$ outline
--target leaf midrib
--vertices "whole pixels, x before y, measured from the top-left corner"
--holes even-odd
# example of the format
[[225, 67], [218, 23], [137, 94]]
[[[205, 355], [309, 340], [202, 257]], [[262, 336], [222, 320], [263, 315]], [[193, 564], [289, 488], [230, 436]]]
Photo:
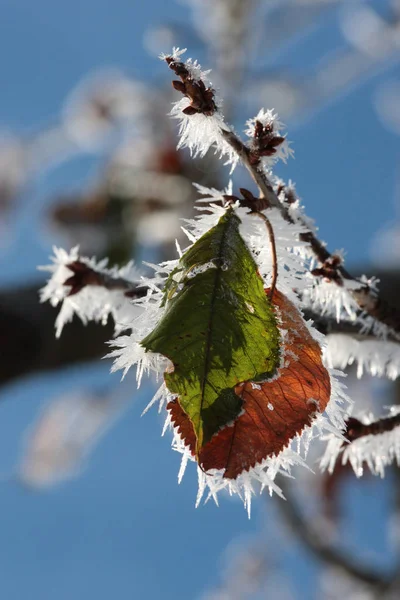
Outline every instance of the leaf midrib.
[[196, 455], [200, 445], [201, 447], [204, 435], [203, 431], [201, 431], [201, 443], [199, 443], [199, 438], [198, 434], [199, 432], [205, 394], [205, 390], [210, 364], [212, 333], [212, 329], [214, 317], [214, 310], [217, 293], [217, 289], [220, 283], [222, 268], [222, 257], [227, 231], [230, 225], [230, 221], [228, 219], [224, 225], [223, 232], [219, 246], [217, 267], [214, 282], [210, 305], [210, 314], [207, 326], [207, 331], [205, 353], [205, 357], [203, 375], [201, 382], [201, 397], [199, 417], [199, 423], [197, 428], [197, 442]]

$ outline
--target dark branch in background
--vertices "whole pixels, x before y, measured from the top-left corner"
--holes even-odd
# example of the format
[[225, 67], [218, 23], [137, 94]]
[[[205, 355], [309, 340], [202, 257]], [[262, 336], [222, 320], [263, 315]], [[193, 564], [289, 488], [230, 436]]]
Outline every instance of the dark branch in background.
[[60, 339], [55, 337], [54, 325], [58, 310], [47, 303], [38, 303], [38, 289], [43, 286], [44, 281], [37, 281], [30, 286], [0, 291], [0, 342], [4, 350], [0, 364], [0, 386], [19, 377], [46, 371], [58, 369], [87, 361], [91, 361], [104, 356], [109, 352], [109, 348], [106, 344], [113, 336], [114, 328], [111, 317], [105, 326], [91, 322], [85, 326], [76, 316], [64, 331]]
[[[109, 349], [105, 344], [112, 338], [114, 330], [112, 317], [105, 326], [94, 323], [83, 324], [77, 317], [66, 327], [60, 339], [55, 338], [54, 327], [57, 310], [48, 303], [38, 303], [38, 290], [45, 282], [38, 282], [33, 286], [10, 291], [1, 291], [0, 296], [0, 342], [5, 351], [0, 362], [0, 386], [20, 376], [43, 371], [56, 369], [73, 364], [96, 359], [106, 355]], [[78, 260], [66, 266], [73, 274], [63, 283], [71, 288], [69, 295], [77, 294], [87, 285], [104, 287], [109, 290], [122, 290], [127, 298], [143, 297], [147, 292], [147, 287], [140, 287], [122, 278], [114, 278], [106, 274], [96, 272], [84, 263]]]
[[[252, 149], [243, 143], [233, 131], [221, 128], [220, 132], [225, 141], [232, 147], [248, 171], [260, 191], [260, 196], [252, 210], [260, 211], [270, 207], [276, 207], [287, 222], [294, 223], [289, 211], [290, 202], [281, 202], [262, 166], [261, 161], [262, 156], [272, 156], [285, 139], [275, 134], [272, 125], [264, 126], [261, 122], [256, 122]], [[381, 298], [365, 283], [356, 279], [345, 269], [336, 255], [332, 255], [312, 231], [307, 231], [299, 237], [309, 244], [315, 256], [322, 266], [326, 273], [330, 270], [332, 284], [343, 285], [345, 280], [357, 284], [357, 288], [348, 290], [362, 311], [367, 313], [377, 321], [393, 330], [395, 334], [400, 336], [400, 311], [387, 303]], [[214, 100], [214, 89], [206, 88], [202, 80], [195, 80], [183, 62], [175, 60], [171, 55], [165, 59], [170, 68], [180, 77], [181, 81], [173, 82], [174, 88], [189, 98], [192, 103], [182, 111], [187, 115], [201, 113], [207, 116], [212, 116], [217, 110]], [[302, 226], [309, 229], [307, 222], [301, 221]], [[284, 187], [281, 191], [286, 192]]]
[[125, 296], [131, 298], [136, 298], [145, 296], [147, 292], [147, 287], [139, 287], [133, 283], [121, 277], [115, 277], [96, 271], [83, 262], [77, 260], [65, 266], [74, 274], [64, 281], [65, 286], [72, 287], [67, 296], [75, 295], [87, 286], [100, 286], [110, 291], [119, 290], [123, 291]]
[[315, 558], [341, 570], [348, 575], [372, 587], [375, 591], [379, 590], [383, 592], [390, 588], [397, 579], [398, 569], [396, 568], [393, 574], [388, 576], [381, 572], [376, 571], [369, 565], [363, 565], [347, 552], [329, 543], [326, 538], [326, 534], [318, 529], [315, 523], [311, 523], [303, 514], [291, 489], [292, 486], [282, 478], [280, 478], [279, 485], [285, 495], [286, 501], [279, 500], [276, 504], [287, 523], [296, 535], [312, 554], [314, 554]]
[[[54, 324], [58, 310], [47, 303], [38, 303], [38, 289], [44, 285], [44, 281], [40, 280], [29, 286], [16, 289], [0, 291], [0, 339], [3, 343], [2, 347], [6, 349], [0, 362], [0, 386], [22, 376], [60, 368], [96, 359], [105, 355], [108, 351], [105, 343], [112, 338], [114, 329], [111, 317], [106, 326], [91, 322], [84, 326], [77, 317], [65, 328], [60, 339], [54, 336]], [[306, 312], [304, 317], [313, 319], [317, 327], [322, 333], [339, 332], [353, 333], [355, 327], [350, 323], [338, 323], [334, 320], [311, 312]], [[382, 291], [389, 297], [397, 290], [393, 297], [400, 303], [400, 277], [392, 273], [378, 273], [381, 280]], [[137, 291], [143, 294], [147, 292], [147, 287], [142, 287]]]
[[370, 435], [379, 435], [391, 431], [400, 425], [400, 414], [391, 417], [387, 417], [379, 419], [369, 424], [364, 424], [356, 418], [351, 417], [347, 419], [347, 429], [345, 435], [346, 438], [350, 443], [362, 437]]

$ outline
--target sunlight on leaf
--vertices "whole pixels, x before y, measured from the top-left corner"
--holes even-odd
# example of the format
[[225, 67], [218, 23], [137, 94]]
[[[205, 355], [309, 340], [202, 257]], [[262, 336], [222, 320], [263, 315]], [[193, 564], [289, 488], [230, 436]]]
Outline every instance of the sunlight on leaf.
[[264, 292], [262, 279], [258, 273], [256, 264], [239, 231], [240, 220], [232, 209], [228, 209], [216, 225], [198, 240], [183, 256], [167, 283], [165, 293], [166, 312], [154, 330], [142, 341], [142, 345], [148, 350], [162, 354], [172, 361], [175, 370], [165, 374], [166, 385], [170, 391], [178, 396], [180, 405], [189, 419], [196, 437], [196, 454], [223, 427], [235, 420], [242, 411], [243, 400], [235, 388], [240, 382], [261, 377], [272, 377], [278, 368], [280, 360], [280, 336], [274, 311]]
[[[235, 392], [243, 402], [243, 411], [232, 424], [221, 429], [201, 450], [197, 460], [205, 471], [212, 469], [225, 469], [224, 477], [233, 479], [269, 456], [278, 455], [296, 435], [301, 433], [305, 426], [310, 425], [315, 415], [325, 410], [330, 397], [330, 380], [328, 372], [323, 365], [319, 344], [313, 339], [296, 307], [276, 289], [272, 301], [281, 320], [281, 326], [285, 333], [283, 347], [283, 362], [274, 377], [256, 381], [252, 380], [241, 383], [235, 387]], [[191, 424], [180, 404], [180, 400], [173, 400], [168, 406], [174, 426], [178, 428], [181, 437], [194, 453], [195, 435]]]

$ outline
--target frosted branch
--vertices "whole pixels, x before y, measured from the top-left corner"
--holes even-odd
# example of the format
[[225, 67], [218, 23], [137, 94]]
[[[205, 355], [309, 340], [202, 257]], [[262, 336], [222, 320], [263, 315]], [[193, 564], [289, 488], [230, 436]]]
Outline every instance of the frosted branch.
[[138, 307], [132, 302], [133, 298], [140, 297], [146, 294], [146, 288], [139, 288], [139, 275], [131, 262], [121, 269], [113, 268], [107, 268], [107, 259], [97, 263], [94, 259], [79, 256], [78, 248], [73, 248], [69, 254], [61, 249], [54, 248], [53, 264], [40, 269], [51, 272], [51, 277], [40, 293], [41, 302], [49, 301], [53, 306], [62, 305], [56, 320], [56, 336], [60, 336], [65, 323], [70, 322], [75, 313], [85, 324], [89, 321], [99, 322], [103, 324], [107, 323], [109, 315], [113, 317], [115, 324], [116, 334], [125, 329], [137, 315]]
[[387, 377], [394, 380], [400, 375], [400, 345], [393, 342], [376, 339], [356, 339], [350, 335], [342, 334], [328, 334], [327, 339], [326, 357], [331, 367], [343, 369], [348, 365], [357, 364], [357, 377], [361, 378], [365, 372], [377, 377]]
[[366, 565], [354, 559], [354, 557], [345, 550], [330, 542], [328, 537], [321, 529], [314, 524], [318, 519], [314, 516], [312, 522], [304, 516], [302, 511], [294, 494], [291, 490], [291, 486], [282, 477], [280, 483], [285, 495], [286, 501], [277, 503], [282, 515], [298, 537], [315, 556], [318, 560], [322, 560], [326, 563], [338, 568], [343, 572], [360, 581], [374, 587], [385, 587], [391, 583], [393, 578], [384, 574], [373, 570], [370, 565]]
[[393, 406], [388, 416], [374, 420], [373, 417], [367, 415], [359, 418], [350, 417], [347, 421], [347, 431], [345, 436], [349, 443], [347, 444], [339, 439], [329, 438], [325, 453], [321, 460], [321, 469], [332, 473], [339, 458], [342, 464], [350, 463], [357, 477], [362, 477], [365, 463], [374, 475], [384, 476], [385, 468], [394, 462], [400, 466], [400, 412], [398, 406]]
[[[181, 80], [173, 82], [173, 87], [184, 95], [184, 99], [174, 105], [172, 114], [181, 120], [180, 134], [181, 138], [180, 145], [188, 147], [197, 154], [204, 155], [212, 145], [222, 154], [228, 154], [230, 163], [235, 164], [234, 156], [243, 163], [260, 191], [259, 203], [256, 210], [272, 207], [278, 208], [285, 220], [291, 223], [297, 222], [307, 230], [301, 234], [301, 239], [309, 245], [313, 257], [317, 260], [319, 267], [314, 270], [314, 276], [340, 288], [341, 292], [334, 299], [333, 304], [337, 306], [347, 302], [351, 317], [357, 318], [357, 312], [364, 313], [370, 317], [370, 321], [363, 320], [362, 325], [370, 330], [392, 337], [400, 336], [400, 313], [381, 299], [369, 281], [355, 278], [344, 268], [342, 260], [336, 255], [332, 255], [317, 237], [309, 219], [298, 210], [293, 210], [293, 205], [296, 200], [292, 193], [286, 194], [285, 185], [279, 184], [275, 191], [273, 177], [269, 169], [272, 159], [281, 158], [285, 160], [293, 153], [281, 131], [282, 125], [272, 111], [260, 111], [256, 117], [248, 121], [247, 133], [251, 138], [248, 145], [242, 142], [230, 126], [225, 123], [221, 110], [221, 103], [207, 79], [208, 72], [203, 72], [199, 64], [190, 59], [184, 63], [179, 59], [184, 51], [174, 49], [173, 54], [160, 56]], [[202, 126], [196, 120], [200, 115], [202, 120]], [[342, 311], [336, 308], [339, 318]], [[313, 308], [317, 308], [315, 302]]]

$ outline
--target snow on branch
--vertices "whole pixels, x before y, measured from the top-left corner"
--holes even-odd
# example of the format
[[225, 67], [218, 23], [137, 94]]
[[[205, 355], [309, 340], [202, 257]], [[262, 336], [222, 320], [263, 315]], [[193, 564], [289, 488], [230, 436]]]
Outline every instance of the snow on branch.
[[128, 405], [128, 399], [110, 390], [103, 391], [95, 390], [77, 390], [57, 398], [42, 410], [34, 425], [29, 428], [29, 435], [16, 474], [18, 480], [26, 486], [35, 489], [41, 489], [47, 487], [78, 474], [85, 465], [85, 460], [93, 447], [99, 439]]
[[185, 50], [174, 49], [172, 54], [160, 56], [182, 80], [173, 82], [173, 87], [185, 96], [175, 104], [171, 114], [181, 120], [179, 145], [203, 156], [212, 145], [222, 155], [228, 155], [228, 162], [233, 165], [240, 160], [246, 168], [260, 191], [259, 202], [265, 207], [277, 207], [287, 222], [297, 222], [307, 228], [301, 237], [309, 246], [311, 255], [316, 261], [314, 292], [307, 298], [306, 307], [321, 310], [340, 318], [344, 312], [352, 320], [359, 319], [360, 326], [379, 335], [394, 337], [400, 336], [400, 312], [386, 303], [377, 294], [374, 281], [354, 278], [343, 266], [343, 260], [336, 255], [332, 255], [318, 238], [307, 217], [293, 207], [293, 190], [286, 196], [284, 187], [270, 172], [271, 162], [278, 158], [287, 159], [292, 153], [285, 136], [281, 135], [282, 125], [274, 112], [261, 110], [255, 118], [248, 120], [246, 133], [251, 137], [246, 145], [225, 122], [220, 109], [221, 103], [207, 79], [208, 72], [203, 72], [197, 62], [190, 59], [183, 63], [180, 59]]
[[54, 307], [63, 304], [56, 320], [56, 336], [59, 337], [65, 324], [71, 321], [75, 313], [85, 324], [89, 321], [94, 321], [105, 324], [110, 315], [114, 318], [116, 334], [125, 329], [137, 314], [137, 308], [131, 299], [145, 295], [147, 291], [145, 287], [140, 287], [139, 275], [133, 264], [129, 263], [121, 269], [113, 268], [107, 268], [107, 259], [96, 263], [94, 258], [80, 257], [77, 246], [68, 253], [62, 249], [54, 248], [53, 264], [39, 269], [51, 272], [51, 277], [40, 293], [41, 302], [49, 301]]
[[361, 378], [365, 372], [375, 376], [388, 378], [394, 380], [400, 375], [400, 345], [396, 343], [388, 341], [376, 339], [356, 339], [349, 335], [336, 333], [327, 335], [326, 358], [331, 366], [335, 368], [343, 369], [348, 365], [357, 364], [357, 377]]
[[183, 94], [184, 98], [174, 104], [170, 115], [180, 121], [180, 138], [178, 148], [188, 147], [192, 156], [203, 157], [212, 146], [220, 156], [227, 156], [227, 163], [232, 165], [232, 170], [235, 168], [238, 158], [232, 147], [223, 140], [222, 130], [229, 129], [225, 123], [222, 113], [222, 102], [216, 94], [208, 77], [209, 71], [202, 71], [200, 64], [190, 59], [183, 63], [180, 58], [187, 50], [174, 49], [171, 55], [162, 54], [160, 58], [166, 61], [169, 67], [180, 79], [172, 82], [174, 88]]
[[255, 164], [261, 159], [264, 167], [268, 169], [280, 159], [286, 163], [287, 159], [293, 156], [294, 152], [286, 138], [281, 132], [284, 127], [283, 123], [279, 120], [278, 115], [272, 110], [267, 110], [261, 109], [255, 117], [246, 121], [247, 129], [244, 131], [251, 141], [249, 146], [251, 159]]
[[340, 456], [342, 465], [350, 463], [357, 477], [362, 477], [364, 462], [374, 475], [384, 476], [385, 468], [394, 462], [400, 467], [400, 413], [399, 406], [392, 406], [389, 415], [375, 421], [372, 415], [363, 416], [359, 419], [352, 417], [348, 418], [346, 435], [347, 443], [333, 437], [329, 438], [325, 453], [320, 462], [321, 469], [332, 473]]
[[[105, 323], [111, 314], [119, 337], [113, 341], [114, 370], [136, 367], [138, 386], [144, 372], [165, 380], [151, 402], [167, 409], [166, 427], [173, 428], [173, 448], [182, 454], [181, 476], [189, 459], [198, 463], [199, 487], [198, 502], [205, 492], [216, 500], [219, 490], [240, 495], [249, 511], [254, 491], [266, 489], [282, 495], [274, 480], [279, 473], [289, 475], [294, 465], [303, 465], [310, 441], [324, 434], [332, 437], [322, 464], [331, 469], [339, 454], [359, 471], [364, 460], [379, 474], [385, 464], [400, 456], [396, 427], [372, 437], [370, 431], [343, 447], [343, 432], [351, 403], [337, 377], [341, 376], [321, 353], [326, 340], [310, 321], [304, 321], [301, 309], [310, 307], [319, 314], [334, 314], [339, 321], [347, 318], [365, 328], [394, 339], [400, 332], [400, 314], [382, 303], [371, 280], [353, 278], [345, 269], [340, 254], [331, 254], [320, 240], [310, 219], [305, 215], [292, 183], [287, 186], [272, 174], [271, 167], [278, 158], [286, 160], [292, 153], [275, 112], [262, 110], [247, 123], [248, 140], [244, 143], [224, 120], [221, 110], [222, 104], [205, 72], [195, 60], [181, 61], [183, 51], [174, 49], [172, 54], [161, 56], [179, 79], [172, 84], [184, 97], [174, 105], [171, 114], [180, 120], [180, 146], [188, 147], [192, 154], [202, 156], [212, 147], [234, 167], [240, 160], [258, 187], [259, 197], [240, 187], [240, 196], [232, 194], [232, 186], [222, 192], [198, 188], [209, 200], [195, 219], [186, 220], [186, 232], [191, 244], [177, 259], [154, 266], [154, 277], [141, 278], [130, 263], [122, 269], [108, 268], [106, 263], [79, 256], [77, 247], [69, 253], [55, 249], [53, 265], [44, 268], [52, 274], [40, 298], [62, 306], [56, 322], [57, 336], [75, 313], [84, 323], [93, 320]], [[398, 371], [398, 356], [392, 351], [390, 363], [378, 364], [371, 349], [347, 348], [346, 364], [355, 358], [363, 368], [391, 376]], [[246, 340], [251, 340], [256, 349], [263, 348], [264, 354], [250, 358], [241, 350]], [[205, 403], [204, 381], [206, 372], [214, 377]], [[222, 411], [219, 402], [227, 389], [230, 394], [222, 405], [230, 410]], [[211, 331], [210, 323], [219, 321], [223, 329]], [[268, 337], [264, 328], [265, 315], [270, 319]], [[388, 434], [390, 441], [370, 442]], [[265, 402], [265, 411], [259, 411], [258, 398]], [[222, 381], [221, 361], [228, 366]], [[215, 335], [227, 342], [219, 347]], [[247, 449], [247, 431], [253, 443]], [[237, 290], [239, 275], [246, 276]]]

